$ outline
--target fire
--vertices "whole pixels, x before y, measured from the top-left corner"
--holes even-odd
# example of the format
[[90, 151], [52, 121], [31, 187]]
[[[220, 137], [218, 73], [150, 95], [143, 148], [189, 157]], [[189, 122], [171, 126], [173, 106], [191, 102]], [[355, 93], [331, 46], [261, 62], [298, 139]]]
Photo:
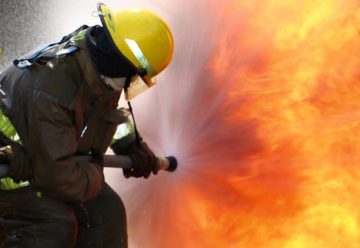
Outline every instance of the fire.
[[[145, 137], [171, 122], [171, 129], [180, 133], [176, 154], [180, 161], [180, 170], [171, 175], [163, 174], [147, 183], [135, 185], [131, 192], [142, 191], [143, 197], [140, 203], [134, 200], [129, 203], [130, 236], [137, 247], [180, 247], [279, 248], [360, 247], [360, 122], [360, 2], [353, 0], [320, 0], [308, 1], [292, 0], [276, 1], [230, 0], [214, 1], [206, 5], [212, 12], [217, 22], [216, 39], [211, 56], [203, 70], [202, 78], [193, 83], [197, 98], [190, 103], [181, 89], [173, 92], [174, 87], [164, 91], [181, 102], [184, 109], [182, 119], [172, 115], [177, 121], [161, 123], [148, 123], [142, 127]], [[179, 104], [169, 104], [170, 111], [160, 111], [159, 118], [163, 120], [166, 113], [179, 113]], [[153, 144], [161, 143], [151, 134]], [[139, 209], [146, 209], [139, 215]]]
[[[223, 120], [230, 130], [244, 130], [244, 123], [253, 123], [252, 138], [246, 137], [245, 141], [236, 140], [230, 143], [260, 143], [261, 147], [246, 156], [234, 156], [234, 161], [242, 161], [237, 166], [243, 166], [245, 160], [253, 173], [228, 177], [228, 182], [238, 194], [247, 196], [246, 200], [239, 200], [239, 205], [230, 205], [223, 211], [230, 216], [226, 222], [234, 227], [231, 232], [237, 238], [228, 247], [359, 247], [360, 237], [358, 198], [360, 189], [357, 185], [359, 178], [359, 128], [360, 62], [357, 55], [360, 51], [360, 4], [355, 1], [334, 1], [313, 1], [305, 3], [301, 1], [232, 2], [226, 10], [226, 23], [232, 23], [227, 31], [238, 30], [231, 41], [225, 39], [219, 42], [220, 56], [214, 55], [214, 74], [218, 76], [217, 81], [222, 83], [226, 77], [229, 89], [225, 100]], [[230, 71], [222, 68], [220, 59], [232, 62]], [[250, 13], [246, 19], [236, 23], [239, 19], [240, 13]], [[241, 140], [242, 134], [234, 132], [235, 137]], [[232, 223], [237, 218], [236, 224]]]

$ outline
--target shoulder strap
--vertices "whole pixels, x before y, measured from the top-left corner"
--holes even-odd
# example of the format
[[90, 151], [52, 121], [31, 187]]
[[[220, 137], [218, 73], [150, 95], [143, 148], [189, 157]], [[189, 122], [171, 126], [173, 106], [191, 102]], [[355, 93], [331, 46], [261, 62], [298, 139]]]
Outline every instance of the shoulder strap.
[[52, 43], [44, 46], [29, 55], [25, 58], [17, 59], [13, 61], [13, 64], [17, 67], [21, 69], [31, 66], [36, 63], [42, 64], [44, 65], [50, 60], [54, 58], [59, 56], [60, 57], [76, 52], [78, 49], [76, 46], [72, 45], [66, 48], [65, 48], [54, 54], [49, 56], [43, 56], [45, 53], [57, 47], [61, 44], [68, 41], [77, 34], [81, 31], [87, 29], [88, 27], [87, 25], [83, 25], [71, 33], [65, 36], [58, 42]]

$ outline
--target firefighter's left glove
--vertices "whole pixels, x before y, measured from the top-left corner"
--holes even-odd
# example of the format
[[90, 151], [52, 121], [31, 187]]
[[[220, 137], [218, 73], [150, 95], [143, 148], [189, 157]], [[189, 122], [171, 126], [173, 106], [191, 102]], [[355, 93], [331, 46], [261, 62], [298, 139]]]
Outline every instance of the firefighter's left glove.
[[18, 183], [21, 181], [28, 181], [31, 176], [31, 160], [29, 155], [27, 155], [25, 151], [21, 145], [16, 143], [9, 146], [7, 146], [0, 148], [0, 162], [2, 163], [6, 163], [10, 165], [9, 171], [9, 175], [14, 181]]

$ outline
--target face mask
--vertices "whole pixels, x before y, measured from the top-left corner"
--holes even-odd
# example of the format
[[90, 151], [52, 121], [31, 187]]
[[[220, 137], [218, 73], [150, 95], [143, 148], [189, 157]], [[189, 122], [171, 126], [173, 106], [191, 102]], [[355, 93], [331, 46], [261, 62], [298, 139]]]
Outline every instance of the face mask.
[[116, 91], [120, 91], [124, 88], [126, 80], [126, 77], [113, 78], [102, 76], [104, 75], [100, 75], [101, 78], [105, 83], [106, 84], [112, 88]]

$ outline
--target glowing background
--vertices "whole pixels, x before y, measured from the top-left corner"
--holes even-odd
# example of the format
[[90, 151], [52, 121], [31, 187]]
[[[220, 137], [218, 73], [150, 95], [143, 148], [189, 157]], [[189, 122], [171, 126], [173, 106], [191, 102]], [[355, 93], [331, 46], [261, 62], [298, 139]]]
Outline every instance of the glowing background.
[[[157, 86], [134, 101], [136, 117], [142, 134], [158, 155], [176, 155], [180, 162], [180, 169], [174, 174], [164, 173], [146, 180], [124, 180], [119, 170], [107, 170], [107, 178], [123, 198], [128, 212], [130, 247], [152, 248], [165, 247], [188, 247], [201, 248], [216, 247], [245, 248], [360, 247], [360, 185], [359, 153], [360, 149], [360, 100], [360, 2], [353, 0], [315, 0], [311, 1], [291, 0], [207, 0], [139, 1], [111, 1], [112, 6], [144, 5], [155, 10], [167, 20], [174, 31], [176, 49], [173, 63], [161, 76]], [[38, 11], [46, 24], [37, 22], [32, 25], [40, 32], [40, 37], [30, 33], [25, 42], [27, 47], [31, 41], [42, 42], [55, 39], [84, 23], [95, 23], [94, 18], [89, 16], [95, 1], [35, 1], [41, 7]], [[11, 22], [4, 20], [4, 12], [9, 16], [16, 12], [6, 12], [3, 7], [7, 1], [1, 1], [0, 47], [4, 48], [4, 63], [10, 60], [6, 47], [14, 48], [14, 52], [24, 53], [21, 47], [3, 41], [15, 32]]]

